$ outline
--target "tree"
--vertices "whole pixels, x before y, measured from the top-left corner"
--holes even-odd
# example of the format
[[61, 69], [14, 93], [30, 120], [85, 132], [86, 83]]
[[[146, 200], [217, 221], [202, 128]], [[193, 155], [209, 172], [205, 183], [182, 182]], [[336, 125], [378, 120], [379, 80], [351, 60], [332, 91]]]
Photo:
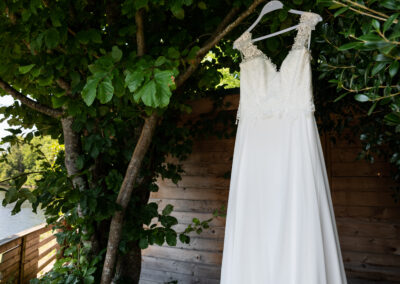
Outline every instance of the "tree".
[[26, 185], [33, 186], [35, 185], [35, 180], [41, 177], [40, 173], [48, 167], [54, 164], [57, 154], [62, 148], [58, 143], [49, 136], [39, 137], [33, 137], [30, 143], [25, 143], [21, 136], [12, 136], [17, 134], [21, 131], [12, 129], [12, 135], [3, 139], [2, 143], [6, 144], [10, 138], [14, 145], [9, 145], [0, 155], [0, 181], [12, 178], [26, 173], [27, 177]]
[[[162, 244], [166, 240], [171, 246], [176, 243], [177, 233], [171, 229], [177, 220], [169, 215], [172, 207], [165, 208], [159, 215], [156, 204], [147, 204], [150, 190], [156, 190], [155, 178], [158, 174], [176, 179], [179, 174], [179, 166], [163, 164], [165, 154], [170, 153], [182, 159], [188, 152], [188, 133], [174, 125], [179, 113], [188, 109], [185, 101], [200, 91], [195, 88], [197, 81], [202, 81], [200, 89], [205, 91], [219, 83], [220, 76], [215, 62], [202, 62], [202, 58], [219, 43], [224, 51], [216, 51], [220, 58], [233, 64], [231, 47], [220, 41], [264, 1], [194, 1], [189, 0], [165, 1], [65, 1], [0, 1], [0, 86], [3, 94], [10, 94], [18, 101], [11, 107], [1, 109], [6, 117], [12, 117], [11, 124], [37, 127], [37, 135], [50, 134], [65, 145], [64, 165], [59, 154], [57, 166], [48, 169], [32, 192], [36, 199], [33, 206], [45, 205], [47, 221], [65, 230], [57, 236], [60, 243], [67, 242], [72, 246], [64, 252], [68, 258], [57, 265], [58, 270], [48, 277], [56, 279], [68, 278], [90, 283], [98, 280], [100, 260], [107, 246], [101, 283], [110, 283], [114, 275], [121, 278], [128, 277], [131, 283], [137, 282], [140, 271], [140, 249], [152, 243]], [[144, 230], [142, 224], [149, 224], [153, 217], [159, 218], [163, 226]], [[7, 194], [14, 199], [21, 189], [21, 183], [19, 179]], [[74, 271], [63, 269], [62, 263], [74, 266]], [[190, 241], [185, 234], [180, 234], [181, 241]], [[125, 252], [117, 262], [117, 252]], [[129, 270], [123, 269], [126, 264], [131, 266]], [[103, 232], [109, 232], [108, 239]]]
[[[329, 16], [322, 30], [320, 42], [326, 42], [321, 48], [320, 56], [319, 79], [329, 80], [329, 88], [337, 89], [333, 101], [342, 104], [352, 105], [361, 115], [357, 126], [363, 146], [363, 150], [360, 156], [374, 162], [373, 153], [383, 154], [398, 169], [392, 174], [396, 181], [400, 182], [400, 146], [399, 142], [400, 126], [400, 110], [399, 59], [400, 23], [399, 19], [400, 7], [399, 1], [392, 0], [359, 2], [348, 0], [336, 1], [317, 1], [322, 6], [327, 7], [334, 13]], [[381, 148], [383, 144], [387, 148]], [[395, 195], [396, 200], [400, 197]], [[353, 116], [348, 118], [354, 120]]]

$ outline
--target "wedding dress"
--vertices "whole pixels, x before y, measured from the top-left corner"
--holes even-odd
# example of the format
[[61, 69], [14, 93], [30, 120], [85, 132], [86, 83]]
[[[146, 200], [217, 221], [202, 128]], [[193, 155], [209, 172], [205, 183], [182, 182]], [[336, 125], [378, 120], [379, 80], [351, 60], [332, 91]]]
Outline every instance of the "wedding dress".
[[310, 60], [311, 56], [307, 43], [318, 21], [318, 14], [307, 12], [301, 15], [296, 37], [290, 51], [279, 69], [272, 61], [251, 42], [251, 32], [245, 32], [234, 42], [234, 46], [240, 50], [242, 57], [240, 77], [240, 101], [237, 115], [238, 125], [235, 143], [227, 211], [220, 284], [340, 284], [347, 283], [341, 252], [322, 149], [314, 114], [315, 107], [313, 102]]

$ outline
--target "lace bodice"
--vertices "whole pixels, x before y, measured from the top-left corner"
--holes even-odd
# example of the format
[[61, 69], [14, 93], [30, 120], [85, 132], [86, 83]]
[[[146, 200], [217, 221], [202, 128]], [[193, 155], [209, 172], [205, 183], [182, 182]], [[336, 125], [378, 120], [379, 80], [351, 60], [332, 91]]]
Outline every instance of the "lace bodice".
[[[311, 12], [304, 12], [300, 17], [299, 23], [297, 27], [297, 33], [292, 46], [292, 49], [297, 49], [301, 48], [306, 47], [306, 43], [310, 41], [311, 31], [315, 29], [315, 27], [319, 20], [319, 15]], [[242, 60], [246, 60], [256, 56], [264, 56], [263, 52], [256, 47], [252, 42], [252, 34], [246, 30], [239, 38], [234, 41], [233, 47], [239, 50], [242, 56]], [[309, 49], [309, 43], [308, 46]]]
[[236, 124], [242, 116], [256, 118], [262, 118], [274, 116], [287, 116], [296, 117], [303, 112], [310, 113], [314, 111], [314, 106], [312, 94], [311, 77], [311, 71], [309, 62], [311, 55], [309, 47], [311, 32], [319, 21], [319, 15], [311, 12], [306, 12], [301, 15], [299, 23], [296, 27], [297, 31], [292, 47], [278, 70], [276, 64], [252, 43], [252, 34], [246, 30], [234, 43], [234, 47], [240, 51], [242, 56], [240, 87], [240, 100], [237, 115]]

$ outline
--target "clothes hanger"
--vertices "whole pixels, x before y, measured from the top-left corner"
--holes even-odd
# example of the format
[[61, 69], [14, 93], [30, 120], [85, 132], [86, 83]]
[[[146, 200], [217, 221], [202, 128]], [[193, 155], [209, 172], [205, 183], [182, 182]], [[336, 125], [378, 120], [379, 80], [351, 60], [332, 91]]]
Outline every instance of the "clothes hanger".
[[[256, 20], [246, 31], [246, 32], [250, 32], [258, 23], [264, 15], [271, 12], [275, 10], [282, 9], [284, 5], [279, 1], [271, 1], [264, 5], [264, 6], [259, 16]], [[252, 42], [254, 42], [268, 38], [287, 32], [295, 29], [301, 24], [296, 25], [271, 34], [259, 37], [255, 39], [252, 39]], [[294, 10], [296, 9], [291, 9], [287, 11], [290, 13], [302, 15], [306, 11]], [[319, 22], [323, 20], [321, 16], [319, 14]]]

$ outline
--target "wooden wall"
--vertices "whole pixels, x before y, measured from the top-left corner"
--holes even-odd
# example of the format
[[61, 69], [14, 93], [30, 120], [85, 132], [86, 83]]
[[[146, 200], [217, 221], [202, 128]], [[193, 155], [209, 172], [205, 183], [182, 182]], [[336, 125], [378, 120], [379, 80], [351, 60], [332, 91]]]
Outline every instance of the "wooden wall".
[[[360, 143], [351, 144], [339, 139], [336, 144], [332, 143], [328, 133], [321, 136], [330, 183], [342, 251], [348, 279], [359, 278], [374, 280], [400, 281], [400, 204], [395, 204], [390, 187], [394, 184], [389, 175], [389, 164], [379, 159], [373, 164], [363, 161], [354, 161], [360, 149]], [[151, 194], [151, 202], [157, 202], [162, 210], [166, 204], [174, 204], [174, 216], [178, 217], [179, 224], [173, 228], [180, 233], [191, 222], [194, 217], [205, 220], [211, 217], [214, 210], [227, 204], [229, 180], [223, 177], [231, 168], [234, 139], [205, 138], [196, 141], [191, 156], [182, 163], [186, 172], [181, 181], [176, 185], [167, 180], [158, 180], [160, 190]], [[224, 235], [225, 218], [217, 217], [211, 224], [211, 228], [200, 234], [191, 233], [191, 243], [187, 245], [180, 243], [175, 247], [153, 245], [143, 251], [141, 284], [160, 283], [219, 283]], [[202, 100], [194, 103], [194, 111], [189, 118], [193, 118], [212, 109], [211, 102]], [[226, 101], [232, 103], [222, 111], [236, 111], [238, 95], [226, 96]], [[348, 283], [370, 283], [365, 280], [357, 281]]]

